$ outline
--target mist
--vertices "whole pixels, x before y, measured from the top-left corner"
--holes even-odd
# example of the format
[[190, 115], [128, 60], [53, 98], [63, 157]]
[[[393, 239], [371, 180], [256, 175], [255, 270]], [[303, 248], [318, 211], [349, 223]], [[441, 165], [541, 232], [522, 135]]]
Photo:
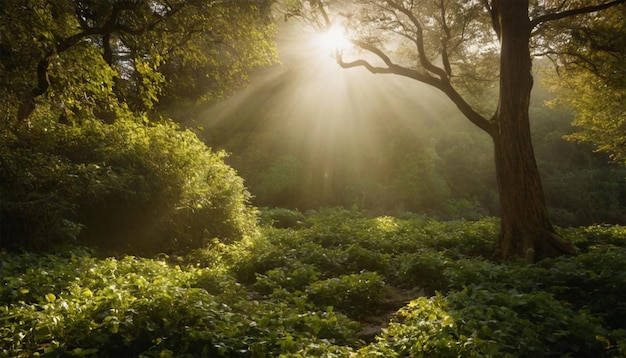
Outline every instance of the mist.
[[[498, 214], [498, 202], [491, 139], [470, 123], [444, 95], [434, 88], [411, 79], [391, 75], [373, 74], [362, 68], [342, 69], [335, 61], [332, 52], [315, 41], [316, 31], [291, 21], [279, 24], [277, 43], [281, 64], [254, 72], [247, 86], [228, 98], [214, 104], [200, 113], [196, 124], [205, 129], [198, 134], [209, 146], [232, 153], [227, 160], [246, 181], [246, 185], [254, 196], [253, 204], [260, 206], [308, 209], [324, 206], [356, 206], [381, 214], [405, 212], [417, 212], [447, 218], [473, 218]], [[561, 136], [568, 130], [572, 115], [559, 113], [557, 127], [539, 135]], [[574, 154], [577, 158], [591, 156], [591, 150], [559, 139], [560, 147], [567, 147], [569, 161]], [[543, 121], [544, 116], [553, 122], [554, 114], [542, 107], [544, 98], [536, 98], [534, 121]], [[537, 158], [547, 157], [560, 162], [552, 152], [543, 154], [540, 150]], [[546, 188], [549, 199], [562, 188]], [[574, 219], [567, 208], [567, 224], [582, 219]], [[559, 205], [576, 207], [580, 203], [569, 202]], [[560, 179], [547, 176], [549, 183], [557, 183]], [[551, 150], [540, 141], [540, 149]], [[553, 201], [563, 203], [562, 196]]]

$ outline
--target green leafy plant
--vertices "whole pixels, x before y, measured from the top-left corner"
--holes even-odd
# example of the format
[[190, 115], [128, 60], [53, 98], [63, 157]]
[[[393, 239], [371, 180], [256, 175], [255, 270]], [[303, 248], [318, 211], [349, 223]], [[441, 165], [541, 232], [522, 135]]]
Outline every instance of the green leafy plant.
[[379, 340], [368, 347], [362, 349], [362, 353], [377, 351], [394, 352], [393, 356], [403, 356], [407, 355], [423, 357], [432, 356], [500, 356], [504, 357], [523, 356], [545, 356], [562, 355], [568, 352], [580, 356], [598, 356], [603, 354], [602, 344], [596, 337], [606, 333], [597, 320], [585, 312], [577, 312], [555, 300], [551, 295], [544, 293], [522, 294], [513, 290], [492, 291], [478, 286], [472, 286], [460, 292], [454, 292], [445, 297], [440, 294], [434, 297], [417, 299], [399, 311], [389, 327], [387, 333], [380, 336]]
[[381, 277], [375, 272], [364, 272], [359, 274], [355, 274], [345, 275], [335, 278], [317, 281], [307, 287], [306, 292], [310, 300], [319, 306], [332, 306], [352, 317], [360, 317], [368, 313], [372, 313], [382, 301], [386, 294], [385, 284]]
[[[229, 244], [216, 240], [184, 256], [161, 254], [152, 259], [129, 256], [97, 258], [92, 249], [68, 246], [47, 254], [0, 252], [0, 355], [13, 357], [130, 356], [164, 357], [187, 356], [245, 357], [281, 356], [392, 357], [415, 356], [505, 357], [524, 356], [623, 357], [626, 352], [626, 328], [623, 322], [626, 251], [620, 243], [621, 227], [567, 229], [581, 242], [587, 242], [586, 251], [577, 256], [547, 259], [531, 266], [524, 261], [491, 262], [476, 253], [495, 223], [490, 219], [473, 222], [444, 222], [421, 218], [371, 218], [350, 213], [341, 224], [332, 215], [307, 218], [316, 224], [292, 229], [263, 228], [261, 233]], [[335, 245], [330, 241], [315, 242], [318, 233], [347, 224], [346, 238], [339, 237]], [[377, 266], [377, 271], [360, 271], [364, 265]]]
[[264, 275], [259, 275], [256, 280], [254, 286], [257, 291], [263, 294], [270, 294], [277, 289], [285, 289], [292, 292], [298, 290], [302, 291], [309, 285], [319, 280], [320, 273], [315, 266], [301, 263], [297, 261], [291, 265], [281, 267], [267, 271]]

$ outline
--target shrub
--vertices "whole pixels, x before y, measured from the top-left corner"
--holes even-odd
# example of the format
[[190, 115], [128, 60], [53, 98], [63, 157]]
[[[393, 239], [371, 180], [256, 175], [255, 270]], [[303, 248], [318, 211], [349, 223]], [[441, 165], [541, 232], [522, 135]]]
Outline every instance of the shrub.
[[345, 257], [343, 266], [349, 271], [352, 272], [371, 271], [384, 272], [388, 270], [390, 255], [381, 253], [377, 251], [367, 249], [357, 244], [352, 244], [344, 252]]
[[82, 229], [79, 223], [69, 220], [78, 207], [61, 190], [64, 184], [69, 190], [71, 186], [68, 182], [77, 181], [93, 169], [86, 166], [72, 166], [61, 157], [42, 150], [32, 149], [38, 145], [36, 139], [26, 138], [19, 138], [11, 133], [2, 132], [4, 143], [0, 147], [0, 247], [11, 248], [19, 247], [38, 248], [52, 241], [73, 241]]
[[294, 261], [298, 254], [296, 246], [300, 241], [295, 233], [287, 231], [276, 230], [272, 230], [273, 236], [268, 234], [251, 237], [247, 237], [243, 240], [232, 245], [224, 246], [223, 259], [224, 263], [239, 281], [248, 284], [255, 282], [257, 274], [262, 274], [269, 270], [284, 266]]
[[607, 327], [614, 329], [626, 329], [626, 302], [623, 298], [626, 285], [626, 273], [624, 269], [626, 265], [626, 248], [609, 246], [599, 248], [572, 258], [557, 258], [543, 261], [537, 264], [547, 273], [534, 279], [547, 291], [552, 293], [561, 300], [565, 300], [578, 309], [584, 309], [603, 319]]
[[593, 245], [610, 244], [623, 247], [626, 246], [626, 226], [616, 225], [593, 225], [591, 226], [583, 227], [578, 230], [584, 237], [589, 246]]
[[308, 212], [303, 225], [309, 229], [304, 234], [312, 241], [326, 248], [335, 247], [353, 244], [359, 239], [363, 222], [363, 214], [355, 209], [349, 210], [342, 208], [336, 207], [334, 208], [326, 208], [315, 211]]
[[2, 224], [2, 246], [6, 247], [16, 245], [30, 247], [46, 243], [57, 243], [77, 234], [77, 228], [84, 226], [79, 239], [102, 246], [134, 252], [180, 251], [201, 246], [205, 241], [216, 237], [228, 242], [254, 232], [256, 223], [256, 211], [248, 205], [249, 196], [236, 172], [222, 161], [226, 153], [210, 151], [191, 131], [184, 131], [171, 124], [146, 125], [129, 120], [119, 120], [111, 125], [89, 120], [78, 126], [56, 124], [34, 127], [30, 132], [13, 137], [0, 152], [0, 172], [2, 193], [13, 193], [3, 198], [1, 209], [3, 222], [13, 223], [9, 228]]

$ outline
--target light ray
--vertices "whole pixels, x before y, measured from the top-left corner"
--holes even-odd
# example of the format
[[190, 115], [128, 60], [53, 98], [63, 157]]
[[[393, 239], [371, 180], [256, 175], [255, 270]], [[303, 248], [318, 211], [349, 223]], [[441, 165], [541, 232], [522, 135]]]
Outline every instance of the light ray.
[[[315, 197], [341, 195], [337, 190], [344, 183], [358, 178], [364, 182], [376, 182], [386, 175], [389, 164], [385, 162], [390, 144], [390, 136], [400, 132], [405, 137], [405, 141], [419, 148], [421, 141], [429, 141], [429, 122], [440, 120], [441, 108], [450, 105], [439, 93], [429, 87], [404, 78], [372, 74], [363, 68], [343, 69], [329, 56], [329, 52], [349, 42], [337, 36], [344, 33], [337, 28], [323, 36], [311, 30], [294, 27], [282, 30], [278, 39], [282, 65], [271, 69], [255, 79], [248, 87], [206, 113], [204, 126], [213, 136], [223, 142], [210, 145], [238, 151], [246, 150], [271, 156], [286, 153], [298, 158], [304, 166], [307, 177], [304, 184], [303, 202]], [[236, 169], [243, 173], [244, 167]]]

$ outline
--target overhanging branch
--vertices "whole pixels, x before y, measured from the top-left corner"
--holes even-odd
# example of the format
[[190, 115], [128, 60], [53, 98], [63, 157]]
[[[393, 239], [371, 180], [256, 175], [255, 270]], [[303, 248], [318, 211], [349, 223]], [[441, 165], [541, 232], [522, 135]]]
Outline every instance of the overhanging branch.
[[614, 0], [602, 4], [567, 10], [560, 12], [552, 13], [540, 16], [532, 20], [531, 21], [531, 29], [543, 23], [551, 21], [559, 20], [565, 18], [582, 14], [585, 14], [600, 11], [626, 2], [626, 0]]
[[362, 67], [374, 74], [393, 74], [409, 78], [426, 84], [436, 88], [443, 92], [471, 122], [484, 131], [492, 136], [496, 133], [494, 124], [489, 121], [473, 109], [451, 85], [448, 81], [408, 68], [395, 64], [384, 52], [374, 46], [359, 41], [353, 40], [352, 42], [361, 48], [374, 54], [384, 62], [387, 67], [375, 66], [363, 59], [359, 59], [345, 63], [339, 51], [337, 54], [337, 62], [341, 68], [347, 68]]
[[341, 68], [365, 67], [370, 72], [376, 74], [394, 74], [410, 78], [437, 88], [440, 88], [441, 84], [440, 80], [434, 77], [426, 75], [417, 71], [391, 63], [384, 67], [375, 66], [365, 60], [361, 59], [348, 62], [344, 62], [341, 56], [337, 56], [337, 62]]

